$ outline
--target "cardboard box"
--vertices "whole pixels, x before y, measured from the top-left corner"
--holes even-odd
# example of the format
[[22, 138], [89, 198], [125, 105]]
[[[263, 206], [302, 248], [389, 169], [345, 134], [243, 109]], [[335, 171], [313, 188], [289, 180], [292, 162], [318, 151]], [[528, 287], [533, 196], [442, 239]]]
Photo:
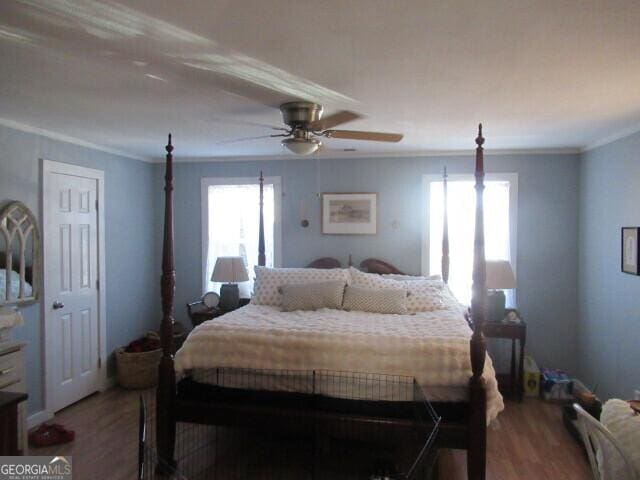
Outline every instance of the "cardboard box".
[[530, 356], [525, 356], [524, 363], [524, 376], [523, 380], [524, 388], [524, 395], [531, 397], [536, 397], [540, 395], [540, 371], [534, 359]]
[[560, 370], [542, 368], [541, 373], [541, 391], [542, 397], [546, 400], [569, 400], [573, 399], [572, 391], [573, 389], [573, 380], [564, 372]]

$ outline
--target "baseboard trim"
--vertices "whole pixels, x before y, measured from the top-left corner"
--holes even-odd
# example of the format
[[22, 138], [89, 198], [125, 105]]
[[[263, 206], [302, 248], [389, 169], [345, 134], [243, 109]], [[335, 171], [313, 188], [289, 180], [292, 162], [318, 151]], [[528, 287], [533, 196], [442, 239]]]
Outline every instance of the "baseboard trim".
[[[27, 429], [30, 430], [35, 427], [41, 424], [50, 420], [54, 417], [55, 413], [50, 411], [42, 410], [27, 417]], [[109, 377], [103, 378], [97, 391], [98, 392], [103, 392], [112, 388], [117, 384], [117, 380], [115, 375]]]
[[44, 410], [35, 413], [27, 417], [27, 429], [30, 430], [35, 427], [47, 421], [51, 420], [54, 416], [53, 412], [51, 412]]
[[102, 380], [99, 391], [103, 392], [112, 388], [116, 386], [117, 384], [117, 379], [115, 375], [104, 378], [103, 380]]

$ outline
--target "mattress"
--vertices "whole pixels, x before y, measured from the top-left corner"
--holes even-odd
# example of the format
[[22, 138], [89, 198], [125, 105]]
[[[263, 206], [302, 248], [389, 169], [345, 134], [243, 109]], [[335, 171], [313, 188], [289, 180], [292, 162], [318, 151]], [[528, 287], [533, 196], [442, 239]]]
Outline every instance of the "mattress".
[[[191, 372], [196, 380], [207, 378], [201, 371], [217, 368], [240, 368], [270, 370], [318, 370], [372, 373], [414, 377], [423, 388], [428, 399], [432, 401], [458, 401], [467, 399], [468, 393], [467, 387], [471, 373], [469, 346], [471, 331], [463, 317], [462, 308], [454, 305], [439, 310], [408, 315], [396, 315], [326, 309], [311, 311], [282, 312], [276, 307], [250, 304], [244, 307], [217, 318], [204, 322], [192, 331], [175, 357], [176, 372], [180, 375]], [[487, 419], [492, 421], [504, 407], [491, 360], [487, 355], [483, 376], [487, 386]]]

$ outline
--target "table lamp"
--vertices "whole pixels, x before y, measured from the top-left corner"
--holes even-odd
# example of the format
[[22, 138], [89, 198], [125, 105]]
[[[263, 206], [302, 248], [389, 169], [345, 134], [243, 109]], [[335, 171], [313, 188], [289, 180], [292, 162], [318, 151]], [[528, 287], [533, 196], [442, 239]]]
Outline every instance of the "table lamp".
[[516, 279], [509, 261], [505, 260], [488, 260], [486, 263], [486, 287], [491, 290], [488, 295], [488, 317], [490, 321], [502, 321], [505, 316], [505, 293], [501, 290], [508, 289], [512, 289], [516, 287]]
[[220, 298], [219, 307], [223, 310], [232, 310], [238, 308], [239, 304], [239, 289], [237, 283], [248, 281], [249, 279], [243, 258], [239, 256], [230, 256], [226, 257], [218, 257], [210, 281], [223, 283], [220, 290]]

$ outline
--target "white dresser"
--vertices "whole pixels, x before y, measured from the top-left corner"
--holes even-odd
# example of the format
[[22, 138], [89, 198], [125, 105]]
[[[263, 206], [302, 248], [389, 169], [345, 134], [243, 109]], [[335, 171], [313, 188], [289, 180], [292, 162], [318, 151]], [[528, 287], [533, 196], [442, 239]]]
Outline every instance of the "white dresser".
[[[19, 392], [26, 393], [27, 389], [25, 373], [25, 363], [24, 356], [26, 343], [15, 341], [5, 341], [0, 343], [0, 390], [11, 392]], [[28, 454], [28, 442], [27, 419], [26, 402], [22, 402], [18, 407], [18, 444], [22, 450], [23, 455]]]

